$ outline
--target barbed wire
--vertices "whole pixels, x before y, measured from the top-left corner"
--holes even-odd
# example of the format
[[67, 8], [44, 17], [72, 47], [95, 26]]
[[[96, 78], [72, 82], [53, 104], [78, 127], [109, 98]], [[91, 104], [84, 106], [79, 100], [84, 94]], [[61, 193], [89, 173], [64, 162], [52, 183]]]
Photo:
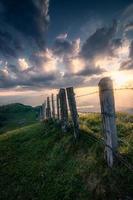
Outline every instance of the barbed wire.
[[89, 93], [81, 95], [76, 96], [76, 98], [82, 97], [85, 96], [93, 95], [94, 94], [99, 93], [98, 89], [97, 91], [96, 91]]
[[[110, 148], [114, 156], [119, 159], [121, 163], [123, 163], [124, 166], [128, 168], [128, 170], [130, 170], [133, 174], [133, 167], [129, 162], [125, 160], [119, 152], [117, 152], [113, 151], [112, 147], [111, 147], [105, 143], [104, 139], [100, 138], [96, 138], [98, 137], [95, 135], [91, 135], [94, 136], [90, 138], [94, 141], [95, 141], [99, 142], [109, 148]], [[90, 134], [89, 136], [91, 136]]]
[[[76, 99], [82, 97], [91, 95], [99, 93], [99, 90], [98, 90], [88, 93], [80, 95], [75, 95], [75, 97]], [[122, 90], [133, 90], [133, 87], [127, 87], [123, 88], [124, 87], [120, 88], [108, 89], [107, 90], [107, 91], [111, 90], [115, 91]], [[57, 102], [57, 99], [52, 100], [55, 102]], [[107, 89], [103, 90], [106, 91], [106, 90]]]
[[[133, 87], [127, 87], [123, 88], [117, 88], [111, 89], [107, 89], [107, 91], [112, 90], [116, 91], [119, 90], [133, 90]], [[92, 95], [100, 92], [98, 91], [100, 90], [96, 90], [96, 91], [85, 94], [76, 96], [76, 98], [80, 98], [80, 97]], [[104, 89], [104, 91], [105, 91], [105, 90]]]
[[126, 87], [124, 88], [114, 88], [114, 90], [133, 90], [133, 87]]

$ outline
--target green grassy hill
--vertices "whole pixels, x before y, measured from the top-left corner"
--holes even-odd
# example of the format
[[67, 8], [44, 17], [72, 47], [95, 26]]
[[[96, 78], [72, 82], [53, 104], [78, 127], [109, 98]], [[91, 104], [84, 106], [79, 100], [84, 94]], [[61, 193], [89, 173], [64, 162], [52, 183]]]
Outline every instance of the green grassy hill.
[[[42, 123], [38, 123], [5, 133], [0, 136], [0, 199], [5, 200], [62, 200], [129, 200], [133, 198], [133, 173], [125, 166], [119, 160], [112, 170], [108, 168], [104, 159], [104, 145], [96, 140], [97, 137], [102, 137], [100, 119], [98, 115], [91, 115], [81, 116], [80, 120], [81, 126], [81, 136], [78, 142], [75, 142], [71, 129], [68, 133], [63, 134], [58, 125], [52, 122]], [[117, 121], [118, 133], [120, 140], [120, 144], [119, 151], [127, 162], [133, 165], [133, 126], [132, 122], [133, 116], [119, 114]]]
[[24, 126], [30, 124], [31, 124], [37, 121], [38, 111], [39, 110], [30, 106], [22, 105], [24, 104], [14, 103], [16, 104], [11, 104], [3, 106], [0, 106], [0, 134], [9, 130]]

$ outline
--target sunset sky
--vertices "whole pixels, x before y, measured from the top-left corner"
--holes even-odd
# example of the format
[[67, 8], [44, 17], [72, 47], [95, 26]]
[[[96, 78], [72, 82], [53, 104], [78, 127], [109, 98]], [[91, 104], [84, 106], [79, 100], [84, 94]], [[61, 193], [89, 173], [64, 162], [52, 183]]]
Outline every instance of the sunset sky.
[[[133, 87], [133, 0], [114, 0], [110, 1], [104, 0], [99, 1], [97, 0], [25, 0], [21, 1], [15, 0], [0, 0], [0, 104], [18, 102], [33, 105], [37, 105], [43, 102], [47, 95], [57, 92], [60, 87], [74, 86], [77, 95], [88, 93], [92, 91], [98, 90], [97, 86], [100, 79], [106, 76], [110, 76], [114, 82], [114, 88], [127, 87]], [[131, 89], [124, 91], [119, 91], [115, 92], [116, 101], [116, 105], [119, 110], [129, 109], [133, 107], [133, 93]], [[98, 110], [98, 96], [94, 95], [83, 98], [77, 102], [79, 106], [90, 106], [90, 110]]]

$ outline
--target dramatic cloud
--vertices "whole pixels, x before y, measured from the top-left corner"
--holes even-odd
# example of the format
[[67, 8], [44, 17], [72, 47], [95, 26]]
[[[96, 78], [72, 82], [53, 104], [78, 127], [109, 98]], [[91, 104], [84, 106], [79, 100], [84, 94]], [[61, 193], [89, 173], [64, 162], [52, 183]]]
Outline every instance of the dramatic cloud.
[[78, 51], [79, 53], [80, 43], [80, 39], [77, 39], [73, 41], [68, 40], [67, 38], [67, 34], [62, 34], [58, 36], [57, 37], [53, 46], [53, 52], [55, 55], [67, 58], [73, 56], [77, 55]]
[[[121, 57], [121, 62], [118, 64], [120, 65], [119, 70], [132, 70], [133, 68], [133, 40], [132, 42], [133, 34], [133, 4], [131, 4], [127, 6], [123, 11], [120, 17], [119, 34], [122, 35], [123, 39], [122, 43], [126, 42], [124, 41], [129, 41], [127, 42], [132, 44], [128, 45], [128, 53], [127, 57], [126, 54]], [[118, 58], [118, 55], [117, 56]]]
[[24, 71], [28, 69], [29, 68], [28, 64], [24, 58], [19, 58], [18, 60], [18, 64], [19, 66], [21, 71]]
[[27, 89], [31, 87], [33, 89], [45, 87], [52, 87], [52, 82], [56, 80], [57, 76], [55, 73], [51, 74], [47, 74], [37, 73], [36, 72], [32, 70], [28, 70], [22, 71], [17, 73], [17, 76], [14, 75], [16, 74], [10, 72], [7, 67], [2, 70], [0, 70], [0, 88], [11, 88], [15, 87], [17, 89], [19, 86], [20, 88], [20, 90], [25, 89]]
[[[104, 71], [99, 67], [95, 66], [95, 64], [92, 60], [92, 58], [89, 59], [84, 57], [85, 56], [81, 55], [81, 48], [80, 39], [76, 39], [73, 41], [69, 40], [67, 36], [67, 34], [62, 34], [58, 36], [57, 37], [53, 46], [53, 54], [57, 56], [60, 63], [61, 64], [64, 66], [64, 72], [70, 76], [70, 74], [73, 74], [73, 76], [87, 76], [101, 73]], [[80, 80], [80, 77], [79, 78]]]
[[[46, 51], [45, 42], [45, 33], [47, 29], [49, 21], [48, 9], [49, 7], [49, 0], [25, 0], [21, 1], [15, 0], [14, 1], [10, 0], [1, 0], [0, 5], [0, 24], [1, 22], [0, 31], [0, 59], [1, 63], [0, 68], [0, 88], [23, 86], [32, 86], [37, 85], [37, 83], [41, 84], [47, 82], [52, 79], [54, 75], [43, 73], [42, 69], [47, 63], [47, 67], [44, 68], [49, 68], [48, 63], [50, 64], [50, 58], [44, 52]], [[40, 56], [41, 52], [45, 55]], [[38, 59], [38, 63], [34, 61]], [[42, 65], [39, 63], [42, 62]]]
[[129, 52], [129, 58], [123, 62], [121, 63], [120, 70], [133, 70], [133, 40], [130, 45]]
[[95, 67], [95, 65], [90, 66], [88, 68], [88, 66], [84, 69], [78, 72], [77, 75], [82, 76], [87, 76], [94, 75], [98, 75], [104, 72], [105, 72], [105, 70], [99, 67]]
[[45, 45], [44, 35], [47, 28], [48, 23], [49, 19], [48, 12], [49, 1], [47, 0], [37, 0], [39, 1], [31, 0], [25, 0], [21, 1], [15, 0], [14, 1], [10, 0], [1, 0], [0, 9], [0, 24], [1, 22], [0, 31], [0, 46], [1, 44], [0, 53], [0, 57], [4, 58], [7, 57], [16, 57], [21, 54], [23, 54], [22, 55], [30, 53], [27, 51], [30, 51], [35, 48], [44, 49]]
[[11, 63], [1, 61], [0, 80], [0, 88], [13, 88], [17, 89], [19, 87], [20, 91], [21, 89], [30, 88], [35, 89], [45, 87], [43, 88], [50, 87], [55, 87], [57, 79], [60, 83], [60, 79], [62, 76], [61, 72], [59, 71], [57, 67], [58, 63], [58, 60], [50, 49], [46, 49], [45, 51], [37, 52], [31, 55], [29, 59], [21, 58], [17, 59], [15, 64], [9, 64]]
[[128, 5], [125, 9], [122, 14], [122, 19], [125, 23], [130, 21], [133, 20], [133, 3], [129, 5]]
[[133, 4], [131, 4], [127, 6], [124, 10], [120, 18], [120, 21], [122, 30], [121, 30], [125, 36], [126, 37], [132, 38], [133, 36]]
[[[132, 69], [133, 45], [132, 43], [130, 47], [130, 54], [128, 60], [126, 57], [127, 52], [124, 52], [123, 44], [125, 39], [121, 39], [118, 30], [119, 26], [115, 20], [111, 26], [103, 26], [103, 20], [99, 19], [97, 24], [95, 23], [96, 19], [88, 22], [85, 26], [92, 23], [90, 33], [89, 28], [85, 27], [88, 31], [85, 42], [81, 41], [81, 39], [77, 37], [73, 39], [65, 32], [56, 36], [53, 44], [45, 44], [46, 38], [45, 34], [48, 27], [49, 19], [49, 0], [23, 0], [22, 2], [7, 0], [1, 0], [0, 5], [0, 21], [1, 25], [0, 30], [0, 89], [9, 88], [13, 88], [16, 90], [24, 90], [29, 88], [33, 89], [46, 88], [56, 88], [70, 85], [79, 86], [93, 83], [96, 81], [88, 81], [99, 77], [107, 71], [105, 65], [112, 68], [117, 65], [117, 69], [123, 70], [126, 69]], [[125, 10], [122, 15], [124, 23], [123, 26], [123, 31], [127, 32], [132, 29], [132, 21], [127, 21], [133, 17], [131, 17], [132, 4], [131, 7]]]
[[117, 29], [117, 24], [115, 20], [112, 26], [113, 27], [105, 27], [97, 29], [94, 34], [91, 35], [85, 42], [82, 47], [81, 54], [84, 58], [89, 59], [94, 59], [96, 57], [114, 56], [115, 52], [114, 54], [115, 49], [119, 47], [121, 44], [121, 40], [119, 39], [115, 39], [114, 40]]
[[129, 31], [133, 30], [133, 22], [129, 22], [131, 23], [127, 23], [125, 26], [125, 31]]
[[130, 46], [130, 52], [129, 56], [132, 60], [133, 58], [133, 39]]

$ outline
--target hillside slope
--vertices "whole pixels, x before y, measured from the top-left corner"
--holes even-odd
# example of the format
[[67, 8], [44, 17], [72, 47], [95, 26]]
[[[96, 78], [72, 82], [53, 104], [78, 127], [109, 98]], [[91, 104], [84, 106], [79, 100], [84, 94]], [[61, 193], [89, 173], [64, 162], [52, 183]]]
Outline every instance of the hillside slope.
[[[95, 136], [101, 137], [101, 133], [100, 120], [99, 116], [91, 115], [81, 117], [81, 136], [78, 142], [75, 142], [71, 130], [69, 133], [63, 134], [57, 124], [53, 124], [53, 122], [39, 123], [6, 133], [0, 136], [0, 163], [1, 161], [0, 170], [0, 200], [24, 200], [22, 199], [31, 200], [86, 200], [128, 200], [133, 198], [133, 175], [129, 169], [120, 162], [112, 169], [108, 168], [104, 160], [103, 156], [104, 149], [103, 144], [95, 140]], [[120, 151], [125, 159], [133, 165], [133, 139], [132, 124], [130, 121], [128, 116], [120, 115], [117, 122], [119, 138], [123, 139], [125, 143], [120, 143]]]
[[32, 123], [37, 121], [38, 111], [37, 109], [30, 106], [28, 106], [18, 103], [14, 103], [16, 104], [12, 104], [1, 106], [0, 107], [0, 134], [9, 130], [24, 126]]

